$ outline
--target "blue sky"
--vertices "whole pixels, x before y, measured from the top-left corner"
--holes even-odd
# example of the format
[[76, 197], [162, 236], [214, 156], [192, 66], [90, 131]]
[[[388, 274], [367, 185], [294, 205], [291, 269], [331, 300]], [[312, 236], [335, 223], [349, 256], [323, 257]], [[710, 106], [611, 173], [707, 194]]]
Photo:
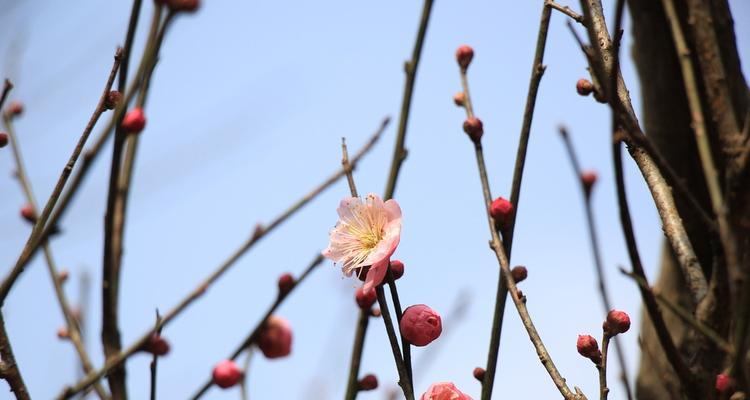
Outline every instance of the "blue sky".
[[[121, 288], [121, 324], [124, 343], [130, 343], [153, 324], [154, 308], [167, 311], [233, 251], [252, 231], [256, 223], [270, 220], [340, 166], [340, 137], [346, 136], [352, 150], [360, 147], [385, 115], [398, 116], [404, 75], [401, 67], [411, 52], [422, 1], [390, 1], [377, 3], [264, 1], [254, 2], [205, 1], [199, 13], [179, 18], [168, 34], [152, 87], [131, 196]], [[425, 303], [447, 316], [463, 294], [471, 305], [461, 321], [446, 319], [444, 336], [431, 346], [413, 351], [420, 369], [414, 386], [421, 394], [433, 381], [450, 380], [477, 398], [480, 385], [470, 376], [474, 366], [485, 365], [498, 266], [487, 246], [488, 235], [473, 150], [461, 129], [464, 116], [450, 98], [460, 87], [454, 49], [465, 42], [476, 49], [470, 73], [474, 109], [485, 125], [484, 143], [493, 195], [508, 195], [541, 7], [542, 2], [439, 1], [435, 4], [417, 80], [407, 140], [408, 154], [396, 192], [404, 214], [402, 242], [395, 256], [407, 264], [399, 289], [403, 305]], [[600, 171], [593, 199], [614, 306], [629, 312], [637, 325], [641, 319], [637, 287], [617, 272], [617, 266], [628, 264], [618, 221], [609, 147], [609, 109], [574, 93], [575, 80], [586, 75], [585, 62], [558, 13], [553, 14], [545, 60], [547, 67], [539, 92], [511, 262], [528, 266], [530, 278], [521, 285], [536, 324], [555, 361], [568, 382], [593, 395], [597, 389], [596, 369], [574, 351], [578, 333], [599, 334], [603, 313], [596, 289], [580, 194], [555, 126], [568, 125], [583, 165]], [[25, 102], [26, 112], [16, 125], [38, 199], [46, 199], [99, 96], [116, 45], [123, 41], [131, 2], [5, 1], [0, 19], [0, 69], [17, 84], [11, 97]], [[275, 296], [277, 275], [287, 271], [297, 274], [326, 243], [339, 199], [349, 192], [342, 180], [256, 246], [197, 303], [164, 330], [173, 350], [159, 365], [159, 394], [162, 399], [189, 397], [209, 375], [213, 364], [226, 357], [252, 328]], [[343, 396], [357, 310], [353, 300], [355, 283], [326, 261], [278, 310], [295, 327], [293, 356], [280, 360], [254, 359], [248, 376], [253, 399], [334, 399]], [[34, 398], [49, 398], [77, 379], [74, 349], [54, 336], [62, 321], [42, 259], [37, 257], [15, 287], [3, 311], [21, 368]], [[79, 298], [78, 276], [92, 276], [88, 346], [97, 366], [102, 364], [99, 328], [102, 228], [111, 151], [108, 146], [61, 225], [66, 233], [51, 244], [59, 264], [71, 270], [74, 278], [66, 285], [71, 299]], [[557, 391], [540, 364], [512, 306], [507, 307], [495, 397], [554, 398]], [[0, 261], [2, 273], [13, 264], [30, 230], [18, 216], [23, 194], [11, 176], [12, 159], [7, 149], [0, 151]], [[628, 159], [627, 178], [639, 245], [650, 277], [655, 279], [662, 234], [654, 207], [637, 170]], [[396, 372], [381, 320], [372, 320], [361, 371], [378, 374], [382, 388], [359, 396], [363, 399], [382, 399]], [[360, 192], [383, 193], [396, 129], [394, 122], [355, 174]], [[148, 357], [139, 354], [128, 362], [128, 383], [134, 400], [148, 396]], [[732, 0], [742, 60], [750, 58], [750, 5]], [[637, 366], [636, 329], [622, 336], [632, 375]], [[637, 106], [639, 91], [631, 60], [623, 58], [624, 75]], [[140, 53], [152, 7], [146, 0], [136, 53]], [[238, 398], [237, 390], [211, 390], [206, 399]], [[613, 382], [610, 399], [624, 399], [622, 389]], [[632, 38], [625, 34], [623, 54], [627, 55]], [[418, 362], [431, 351], [429, 362]]]

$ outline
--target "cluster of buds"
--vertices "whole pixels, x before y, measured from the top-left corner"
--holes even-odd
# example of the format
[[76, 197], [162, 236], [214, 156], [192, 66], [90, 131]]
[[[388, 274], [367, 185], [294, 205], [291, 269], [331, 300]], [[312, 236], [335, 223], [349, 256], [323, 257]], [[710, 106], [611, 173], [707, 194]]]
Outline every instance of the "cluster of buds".
[[422, 347], [427, 345], [439, 337], [442, 332], [442, 323], [440, 315], [435, 311], [429, 307], [423, 304], [418, 304], [407, 307], [404, 311], [400, 323], [400, 330], [403, 337], [410, 343], [416, 346]]
[[[606, 319], [603, 324], [603, 330], [605, 346], [609, 339], [621, 333], [625, 333], [629, 330], [631, 323], [630, 319], [627, 313], [612, 309], [607, 315]], [[582, 356], [588, 358], [597, 365], [600, 365], [602, 361], [602, 353], [595, 338], [589, 335], [579, 335], [577, 342], [577, 350]]]

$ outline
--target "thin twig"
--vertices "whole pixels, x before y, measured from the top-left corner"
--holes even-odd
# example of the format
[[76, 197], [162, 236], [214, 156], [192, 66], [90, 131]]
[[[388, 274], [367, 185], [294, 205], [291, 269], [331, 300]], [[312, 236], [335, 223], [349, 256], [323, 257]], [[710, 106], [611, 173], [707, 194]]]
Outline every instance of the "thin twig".
[[[156, 400], [157, 373], [158, 359], [159, 355], [154, 352], [150, 366], [150, 400]], [[160, 324], [161, 318], [157, 308], [156, 313], [156, 321], [155, 328], [154, 332], [157, 337], [161, 335], [162, 327], [164, 327]]]
[[[595, 227], [594, 217], [590, 194], [582, 180], [583, 172], [571, 140], [566, 128], [562, 126], [559, 129], [565, 145], [569, 158], [583, 195], [587, 225], [597, 279], [600, 294], [605, 313], [612, 309], [610, 298], [607, 287], [604, 274], [604, 268], [598, 236]], [[633, 397], [631, 392], [624, 352], [619, 341], [615, 341], [615, 345], [617, 353], [620, 370], [620, 377], [628, 399], [632, 399]]]
[[246, 354], [242, 370], [243, 375], [240, 381], [240, 396], [241, 400], [249, 400], [249, 393], [247, 381], [249, 376], [248, 371], [249, 371], [250, 363], [254, 354], [253, 347], [246, 349]]
[[352, 350], [349, 373], [347, 381], [347, 387], [344, 399], [347, 400], [354, 400], [356, 397], [359, 390], [358, 379], [358, 372], [360, 368], [361, 358], [364, 346], [365, 333], [369, 322], [370, 313], [369, 309], [361, 308], [359, 314], [356, 331], [355, 332], [355, 338]]
[[[489, 211], [492, 199], [481, 140], [473, 140], [485, 205], [485, 211], [491, 235], [490, 247], [494, 252], [501, 269], [501, 275], [504, 280], [519, 315], [540, 360], [561, 394], [566, 400], [581, 400], [587, 398], [576, 387], [576, 394], [571, 390], [555, 365], [548, 352], [532, 321], [525, 304], [526, 298], [520, 296], [510, 272], [508, 259], [499, 235], [496, 229], [496, 223]], [[467, 104], [471, 104], [470, 99], [471, 98], [465, 69], [461, 68], [461, 75], [464, 92]], [[474, 117], [471, 107], [465, 107], [468, 118]]]
[[[325, 181], [304, 196], [273, 220], [266, 226], [258, 225], [252, 235], [192, 291], [175, 306], [164, 315], [160, 326], [165, 326], [186, 309], [197, 299], [203, 295], [211, 285], [215, 282], [251, 248], [261, 239], [284, 222], [323, 191], [332, 185], [345, 174], [344, 169], [339, 169]], [[65, 388], [57, 399], [67, 399], [86, 388], [123, 362], [129, 357], [140, 349], [149, 338], [152, 332], [151, 328], [124, 350], [106, 361], [102, 368], [88, 375], [73, 386]], [[388, 123], [389, 119], [385, 118], [376, 132], [352, 159], [351, 162], [354, 167], [361, 159], [374, 145], [380, 137]], [[322, 261], [322, 255], [318, 259]]]
[[563, 6], [559, 4], [552, 0], [545, 0], [545, 6], [556, 10], [566, 15], [575, 21], [580, 24], [585, 25], [585, 20], [583, 16], [575, 12], [568, 6]]
[[[84, 346], [78, 323], [72, 313], [70, 305], [62, 285], [58, 268], [53, 256], [50, 244], [46, 240], [42, 245], [43, 252], [54, 290], [66, 324], [69, 339], [73, 345], [79, 358], [84, 372], [89, 374], [93, 369], [92, 362]], [[38, 209], [32, 186], [23, 160], [17, 135], [11, 117], [5, 115], [3, 119], [10, 138], [11, 146], [15, 161], [17, 178], [28, 203], [32, 210], [34, 216], [38, 215]], [[93, 387], [100, 399], [105, 400], [109, 397], [102, 385], [97, 382]], [[116, 67], [112, 69], [112, 75], [116, 74]]]
[[18, 366], [16, 362], [12, 348], [5, 327], [4, 318], [0, 311], [0, 378], [6, 380], [10, 387], [11, 392], [15, 394], [17, 400], [29, 400], [31, 399]]
[[[13, 285], [24, 270], [32, 255], [45, 239], [47, 235], [42, 235], [47, 221], [78, 159], [89, 136], [100, 116], [106, 109], [105, 105], [106, 99], [113, 83], [114, 77], [110, 77], [107, 82], [97, 105], [89, 121], [77, 143], [58, 180], [41, 214], [38, 216], [31, 233], [17, 261], [13, 268], [0, 285], [0, 307], [2, 306]], [[115, 64], [118, 64], [122, 58], [122, 48], [117, 48], [115, 55]], [[48, 235], [52, 228], [51, 224], [46, 230]]]
[[603, 336], [601, 354], [602, 352], [601, 360], [600, 364], [596, 366], [599, 374], [600, 400], [607, 400], [609, 389], [607, 385], [607, 369], [608, 349], [611, 338], [605, 331]]
[[731, 344], [727, 341], [718, 333], [713, 329], [696, 318], [688, 311], [668, 299], [660, 293], [655, 293], [641, 277], [634, 273], [626, 271], [624, 268], [620, 268], [621, 273], [633, 279], [640, 287], [648, 291], [654, 296], [658, 303], [662, 305], [681, 319], [685, 323], [691, 326], [713, 342], [720, 349], [730, 355], [734, 355], [735, 351]]
[[[652, 293], [639, 286], [642, 299], [655, 331], [667, 359], [675, 371], [682, 385], [682, 392], [690, 392], [693, 388], [693, 382], [692, 377], [677, 349], [670, 334], [658, 305]], [[621, 144], [619, 140], [615, 140], [612, 147], [620, 218], [621, 224], [634, 274], [645, 282], [647, 280], [637, 247], [626, 193], [622, 163]], [[700, 393], [695, 390], [695, 394]]]
[[[284, 301], [294, 289], [298, 287], [307, 277], [324, 259], [324, 258], [319, 252], [314, 259], [309, 263], [307, 267], [297, 280], [295, 285], [288, 292], [284, 293], [280, 292], [278, 297], [266, 312], [260, 321], [228, 358], [228, 359], [235, 360], [245, 351], [249, 349], [257, 340], [268, 319]], [[196, 400], [203, 396], [213, 385], [213, 381], [210, 379], [201, 386], [201, 388], [190, 398]]]
[[[518, 210], [522, 180], [538, 89], [546, 67], [543, 65], [543, 61], [551, 15], [551, 0], [546, 0], [542, 9], [534, 59], [532, 63], [532, 69], [517, 152], [510, 194], [510, 201], [514, 207], [514, 211], [509, 218], [507, 228], [503, 234], [503, 242], [506, 254], [510, 258], [512, 251], [512, 246], [516, 219], [518, 214]], [[481, 400], [489, 400], [492, 395], [499, 353], [499, 348], [507, 294], [507, 287], [500, 271], [498, 275], [498, 280], [486, 368], [482, 388]], [[469, 87], [464, 73], [462, 79], [464, 87]], [[472, 113], [470, 96], [466, 95], [467, 103]]]

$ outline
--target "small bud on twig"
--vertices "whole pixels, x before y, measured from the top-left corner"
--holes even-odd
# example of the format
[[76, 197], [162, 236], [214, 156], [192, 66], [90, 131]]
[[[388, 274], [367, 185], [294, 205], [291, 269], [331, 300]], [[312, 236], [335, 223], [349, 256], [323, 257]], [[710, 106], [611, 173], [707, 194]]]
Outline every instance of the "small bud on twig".
[[608, 314], [606, 319], [603, 325], [603, 329], [604, 333], [610, 336], [614, 336], [618, 334], [626, 332], [629, 330], [631, 322], [628, 314], [622, 311], [615, 310], [611, 310]]
[[59, 327], [56, 332], [58, 338], [61, 339], [69, 339], [70, 336], [67, 327]]
[[591, 94], [594, 90], [594, 86], [591, 81], [582, 78], [577, 81], [576, 86], [576, 90], [579, 95], [583, 96], [587, 96]]
[[440, 315], [435, 311], [429, 307], [423, 304], [418, 304], [407, 307], [404, 311], [400, 323], [400, 330], [403, 337], [412, 344], [419, 347], [427, 345], [439, 337], [442, 332], [442, 323]]
[[213, 383], [223, 389], [231, 387], [237, 384], [243, 376], [242, 372], [233, 360], [223, 360], [214, 367], [212, 375], [213, 379]]
[[33, 225], [36, 221], [37, 217], [33, 207], [31, 204], [26, 204], [21, 208], [20, 213], [21, 217]]
[[380, 309], [378, 308], [373, 308], [370, 313], [371, 316], [376, 318], [381, 317], [382, 313]]
[[355, 298], [356, 302], [360, 308], [366, 310], [372, 307], [377, 299], [375, 290], [371, 290], [366, 293], [364, 292], [363, 287], [357, 287], [355, 294]]
[[510, 223], [511, 217], [514, 211], [514, 207], [512, 203], [506, 199], [502, 197], [498, 197], [491, 203], [490, 208], [490, 214], [498, 226], [503, 229], [507, 228], [509, 223]]
[[601, 363], [602, 356], [601, 352], [598, 347], [596, 339], [589, 335], [579, 335], [577, 341], [577, 352], [584, 357], [588, 358], [597, 365]]
[[296, 284], [295, 278], [289, 273], [284, 273], [279, 277], [278, 282], [279, 296], [284, 296], [288, 294], [292, 290]]
[[473, 48], [467, 45], [461, 45], [456, 52], [456, 59], [461, 69], [464, 71], [468, 68], [473, 58], [474, 54]]
[[5, 147], [9, 142], [9, 138], [6, 132], [0, 132], [0, 148]]
[[124, 117], [121, 124], [121, 128], [124, 133], [132, 134], [136, 134], [141, 132], [145, 128], [146, 122], [145, 115], [141, 107], [137, 107], [127, 112], [127, 113]]
[[66, 269], [62, 269], [64, 270], [59, 271], [58, 275], [58, 279], [60, 283], [64, 283], [68, 280], [69, 276], [69, 271]]
[[170, 349], [169, 343], [161, 336], [157, 334], [153, 334], [149, 339], [143, 346], [143, 350], [154, 355], [159, 356], [163, 356], [169, 353]]
[[479, 367], [475, 367], [473, 371], [473, 375], [479, 382], [483, 382], [484, 378], [486, 372], [484, 368]]
[[483, 134], [483, 124], [481, 120], [477, 118], [473, 117], [469, 117], [464, 121], [463, 125], [463, 129], [468, 135], [474, 143], [479, 143]]
[[19, 116], [23, 114], [24, 108], [23, 104], [21, 102], [17, 101], [12, 101], [8, 106], [6, 109], [6, 117], [10, 118], [14, 118]]
[[110, 110], [111, 110], [115, 109], [120, 102], [122, 98], [122, 94], [117, 90], [113, 90], [108, 93], [108, 94], [105, 99], [104, 105], [105, 109]]
[[454, 93], [453, 100], [455, 104], [457, 105], [455, 106], [463, 107], [465, 106], [466, 96], [464, 92], [459, 92], [455, 94]]
[[394, 260], [390, 261], [390, 269], [392, 273], [394, 281], [395, 280], [397, 280], [403, 276], [404, 272], [404, 265], [402, 261], [398, 260]]
[[513, 278], [515, 283], [517, 284], [521, 282], [527, 278], [528, 274], [527, 268], [523, 266], [515, 266], [511, 271], [511, 275]]
[[592, 170], [588, 170], [581, 173], [581, 181], [583, 185], [586, 197], [589, 197], [592, 191], [593, 187], [596, 182], [598, 177], [596, 172]]
[[377, 377], [373, 374], [368, 374], [361, 378], [358, 382], [358, 386], [360, 391], [368, 391], [376, 389], [378, 386], [378, 382]]

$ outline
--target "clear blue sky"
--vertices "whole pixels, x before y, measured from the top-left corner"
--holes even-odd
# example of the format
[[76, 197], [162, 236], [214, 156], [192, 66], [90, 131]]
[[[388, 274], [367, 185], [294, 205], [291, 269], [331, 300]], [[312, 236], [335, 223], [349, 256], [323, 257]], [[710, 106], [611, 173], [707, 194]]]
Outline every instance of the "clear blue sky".
[[[340, 138], [346, 135], [353, 150], [363, 143], [385, 115], [398, 116], [403, 82], [402, 64], [410, 55], [422, 1], [375, 2], [206, 1], [197, 15], [180, 18], [166, 39], [150, 97], [129, 210], [120, 307], [123, 341], [128, 344], [153, 324], [154, 309], [168, 310], [237, 247], [259, 222], [269, 221], [340, 165]], [[477, 53], [469, 72], [475, 110], [485, 125], [484, 144], [494, 196], [508, 194], [542, 1], [530, 2], [436, 1], [417, 81], [407, 142], [409, 152], [395, 196], [403, 208], [403, 236], [396, 254], [407, 266], [399, 287], [402, 304], [425, 303], [447, 316], [463, 292], [471, 303], [462, 321], [446, 319], [444, 335], [435, 345], [415, 350], [417, 391], [421, 393], [434, 381], [450, 380], [476, 398], [480, 387], [470, 374], [474, 366], [485, 365], [498, 267], [491, 252], [473, 151], [460, 126], [465, 116], [450, 98], [461, 87], [453, 53], [459, 44], [471, 44]], [[637, 287], [617, 272], [616, 266], [628, 264], [617, 217], [609, 147], [609, 111], [605, 106], [575, 95], [574, 82], [585, 75], [585, 62], [564, 25], [564, 18], [555, 12], [552, 19], [541, 88], [534, 121], [512, 262], [528, 266], [531, 276], [522, 286], [532, 315], [554, 359], [569, 382], [591, 395], [597, 391], [596, 370], [575, 351], [576, 334], [589, 332], [599, 336], [603, 312], [596, 289], [580, 194], [555, 127], [562, 122], [569, 127], [584, 166], [600, 171], [593, 199], [614, 306], [630, 313], [637, 328], [641, 318]], [[26, 112], [16, 125], [37, 196], [45, 200], [97, 100], [116, 45], [123, 42], [131, 2], [0, 1], [0, 70], [17, 84], [12, 97], [26, 103]], [[214, 363], [226, 357], [256, 323], [275, 295], [277, 276], [286, 270], [297, 274], [326, 243], [339, 199], [349, 192], [341, 181], [253, 249], [197, 303], [164, 330], [173, 350], [159, 365], [160, 399], [186, 398], [207, 378]], [[326, 261], [278, 311], [295, 327], [293, 356], [278, 361], [254, 358], [249, 374], [250, 394], [255, 399], [339, 399], [343, 394], [357, 310], [352, 298], [356, 281], [342, 278], [340, 270]], [[73, 347], [56, 339], [55, 329], [63, 323], [41, 258], [36, 258], [12, 292], [3, 311], [20, 366], [34, 398], [50, 398], [77, 379]], [[102, 365], [99, 325], [102, 233], [110, 150], [108, 146], [62, 224], [65, 233], [51, 244], [58, 262], [73, 272], [67, 295], [78, 299], [78, 277], [87, 272], [92, 278], [88, 345], [97, 365]], [[544, 372], [510, 303], [503, 333], [496, 398], [556, 398], [556, 390]], [[0, 270], [5, 275], [27, 238], [29, 227], [17, 216], [24, 197], [11, 175], [12, 157], [6, 148], [0, 154]], [[628, 182], [639, 243], [650, 277], [655, 278], [662, 233], [654, 207], [637, 170], [628, 162]], [[361, 371], [377, 373], [382, 389], [361, 395], [361, 399], [379, 399], [397, 376], [381, 320], [372, 320]], [[360, 191], [382, 193], [390, 161], [396, 124], [355, 173]], [[731, 1], [745, 74], [750, 56], [750, 5]], [[128, 382], [133, 399], [147, 398], [149, 357], [137, 355], [128, 362]], [[632, 38], [625, 34], [623, 68], [636, 105], [640, 94], [628, 52]], [[637, 364], [636, 329], [622, 337], [633, 377]], [[136, 54], [140, 51], [152, 7], [145, 2]], [[206, 399], [237, 399], [238, 392], [213, 389]], [[614, 382], [610, 399], [624, 399], [622, 389]], [[418, 360], [432, 351], [429, 364]]]

